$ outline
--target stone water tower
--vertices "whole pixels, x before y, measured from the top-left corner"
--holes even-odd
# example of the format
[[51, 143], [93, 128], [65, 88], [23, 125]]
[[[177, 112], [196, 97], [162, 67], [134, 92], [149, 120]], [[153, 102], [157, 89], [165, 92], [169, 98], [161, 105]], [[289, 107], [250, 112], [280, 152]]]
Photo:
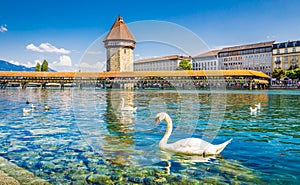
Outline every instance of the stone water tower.
[[135, 47], [136, 42], [130, 31], [126, 25], [122, 17], [120, 16], [119, 16], [111, 28], [109, 32], [103, 41], [105, 45], [106, 50], [107, 64], [107, 71], [126, 72], [133, 72], [133, 50]]

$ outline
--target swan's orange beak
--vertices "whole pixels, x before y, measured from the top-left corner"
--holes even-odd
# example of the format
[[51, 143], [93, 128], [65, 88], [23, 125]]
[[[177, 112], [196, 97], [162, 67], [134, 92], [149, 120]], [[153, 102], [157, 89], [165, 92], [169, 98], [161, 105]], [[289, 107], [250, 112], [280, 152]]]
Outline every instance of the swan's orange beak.
[[157, 126], [160, 121], [159, 118], [156, 118], [155, 121], [155, 126]]

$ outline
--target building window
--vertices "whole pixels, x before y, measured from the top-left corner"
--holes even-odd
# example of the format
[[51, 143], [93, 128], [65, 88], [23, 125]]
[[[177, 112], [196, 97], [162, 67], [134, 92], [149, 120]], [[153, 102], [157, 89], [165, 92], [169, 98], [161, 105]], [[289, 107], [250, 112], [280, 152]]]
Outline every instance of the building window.
[[296, 48], [295, 47], [291, 50], [294, 52], [296, 52]]
[[296, 61], [297, 60], [297, 56], [292, 56], [292, 61]]
[[278, 54], [280, 54], [280, 50], [278, 48], [277, 53]]
[[285, 56], [284, 59], [285, 62], [288, 61], [288, 56]]
[[289, 68], [287, 63], [286, 65], [285, 63], [284, 68], [287, 69]]
[[288, 49], [286, 47], [284, 51], [286, 53], [288, 53]]

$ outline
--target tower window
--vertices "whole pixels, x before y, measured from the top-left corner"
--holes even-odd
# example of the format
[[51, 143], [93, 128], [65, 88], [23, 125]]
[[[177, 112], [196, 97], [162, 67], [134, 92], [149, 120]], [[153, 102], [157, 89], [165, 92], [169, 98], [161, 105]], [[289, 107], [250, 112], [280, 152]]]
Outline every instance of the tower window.
[[124, 54], [126, 54], [126, 49], [124, 49]]

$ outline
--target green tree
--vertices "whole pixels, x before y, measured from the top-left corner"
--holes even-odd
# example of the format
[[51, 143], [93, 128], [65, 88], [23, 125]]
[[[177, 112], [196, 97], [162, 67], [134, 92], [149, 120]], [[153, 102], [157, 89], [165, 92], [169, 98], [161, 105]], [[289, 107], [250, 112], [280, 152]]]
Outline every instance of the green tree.
[[290, 79], [297, 79], [297, 76], [294, 70], [289, 70], [286, 72], [286, 76]]
[[35, 71], [37, 71], [37, 72], [41, 71], [41, 66], [39, 62], [37, 62]]
[[279, 79], [285, 77], [286, 73], [284, 69], [274, 69], [274, 71], [272, 73], [272, 77], [278, 79], [276, 80], [281, 80]]
[[179, 68], [178, 66], [177, 70], [191, 70], [192, 69], [192, 65], [189, 60], [181, 60], [179, 64]]
[[293, 70], [299, 68], [297, 64], [292, 64], [289, 68], [288, 70]]
[[48, 66], [48, 62], [45, 60], [44, 60], [41, 67], [41, 71], [49, 72], [47, 71], [49, 71]]
[[298, 68], [294, 70], [295, 74], [297, 79], [300, 79], [300, 68]]

